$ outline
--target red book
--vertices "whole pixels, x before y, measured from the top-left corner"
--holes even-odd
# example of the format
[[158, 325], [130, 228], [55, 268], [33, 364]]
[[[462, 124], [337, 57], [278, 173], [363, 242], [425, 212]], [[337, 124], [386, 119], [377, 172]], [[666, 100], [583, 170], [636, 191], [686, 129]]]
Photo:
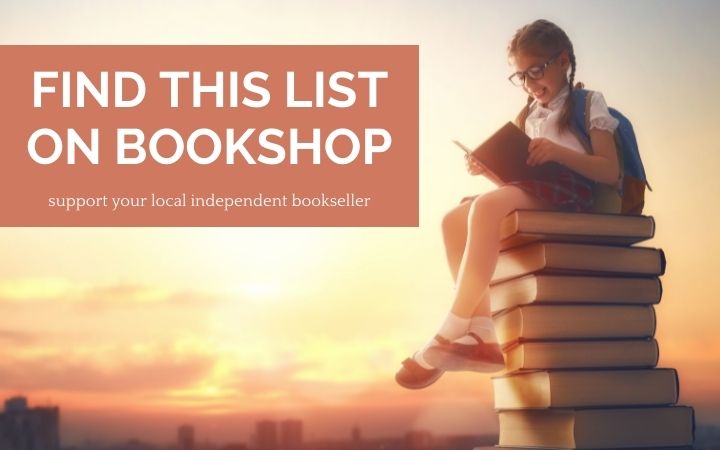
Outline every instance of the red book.
[[560, 164], [551, 161], [537, 166], [531, 166], [526, 163], [529, 155], [528, 148], [531, 139], [512, 122], [508, 122], [485, 141], [472, 151], [457, 141], [452, 141], [468, 153], [481, 165], [487, 170], [483, 174], [497, 184], [513, 181], [530, 180], [555, 181], [562, 167]]

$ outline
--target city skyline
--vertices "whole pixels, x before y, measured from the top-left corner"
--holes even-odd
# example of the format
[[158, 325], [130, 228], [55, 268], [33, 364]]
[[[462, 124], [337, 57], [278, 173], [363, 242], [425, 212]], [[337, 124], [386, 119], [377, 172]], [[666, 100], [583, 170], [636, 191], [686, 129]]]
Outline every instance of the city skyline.
[[[221, 447], [225, 450], [301, 450], [308, 447], [317, 450], [321, 448], [332, 449], [343, 445], [349, 450], [361, 450], [378, 448], [376, 444], [383, 441], [395, 441], [395, 446], [399, 445], [405, 450], [433, 448], [450, 448], [452, 441], [460, 439], [467, 441], [476, 439], [478, 445], [487, 441], [495, 440], [495, 436], [436, 436], [428, 430], [409, 430], [401, 435], [401, 444], [398, 443], [398, 438], [380, 437], [365, 439], [359, 426], [353, 425], [345, 439], [326, 439], [321, 438], [308, 441], [303, 438], [304, 421], [295, 419], [270, 420], [266, 419], [255, 419], [255, 432], [244, 441], [232, 441], [222, 442], [197, 430], [194, 424], [184, 423], [177, 426], [174, 444], [163, 440], [147, 441], [136, 438], [104, 442], [88, 440], [82, 443], [63, 443], [61, 437], [60, 407], [56, 405], [30, 406], [24, 396], [13, 396], [4, 400], [4, 410], [0, 412], [0, 450], [62, 450], [80, 448], [122, 448], [124, 444], [136, 450], [144, 446], [172, 447], [178, 450], [196, 450]], [[380, 448], [394, 448], [385, 446]]]
[[[395, 436], [363, 437], [362, 428], [357, 424], [352, 427], [345, 439], [316, 437], [310, 440], [303, 439], [304, 421], [296, 419], [271, 420], [258, 418], [254, 419], [255, 432], [244, 440], [222, 440], [214, 438], [214, 433], [203, 434], [203, 430], [198, 430], [194, 424], [184, 423], [177, 425], [174, 444], [170, 438], [150, 440], [129, 437], [112, 440], [97, 440], [87, 439], [76, 442], [63, 442], [60, 424], [60, 407], [56, 405], [29, 405], [27, 399], [21, 395], [4, 399], [4, 410], [0, 412], [0, 450], [134, 450], [166, 449], [181, 450], [372, 450], [376, 449], [393, 450], [467, 450], [467, 445], [492, 445], [498, 440], [495, 434], [455, 435], [438, 435], [424, 429], [411, 429]], [[720, 444], [720, 426], [696, 424], [696, 449]], [[8, 415], [12, 416], [12, 420], [5, 420]]]

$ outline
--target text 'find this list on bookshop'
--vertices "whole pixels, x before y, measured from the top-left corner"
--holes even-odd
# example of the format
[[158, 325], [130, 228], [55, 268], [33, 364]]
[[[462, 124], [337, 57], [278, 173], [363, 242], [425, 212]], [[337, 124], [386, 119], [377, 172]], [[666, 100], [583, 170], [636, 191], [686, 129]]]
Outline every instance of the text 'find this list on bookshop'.
[[9, 181], [0, 195], [4, 226], [418, 226], [418, 46], [0, 46], [3, 58], [16, 63], [0, 75], [3, 121], [12, 125], [2, 138], [4, 151], [0, 153], [0, 176]]

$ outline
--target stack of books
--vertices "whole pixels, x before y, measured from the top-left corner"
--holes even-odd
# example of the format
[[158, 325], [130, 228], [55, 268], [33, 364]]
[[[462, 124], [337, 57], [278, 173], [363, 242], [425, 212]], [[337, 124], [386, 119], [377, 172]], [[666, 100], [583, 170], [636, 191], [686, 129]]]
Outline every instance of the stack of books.
[[691, 407], [677, 405], [679, 393], [678, 375], [674, 368], [657, 368], [659, 349], [655, 339], [656, 319], [654, 307], [661, 299], [662, 291], [660, 277], [665, 271], [666, 262], [663, 250], [635, 245], [654, 236], [655, 225], [652, 217], [614, 214], [595, 214], [518, 210], [506, 217], [501, 227], [501, 251], [490, 289], [491, 308], [498, 338], [506, 357], [506, 372], [493, 378], [495, 407], [499, 415], [499, 447], [512, 448], [606, 449], [613, 448], [692, 448], [694, 437], [694, 413]]

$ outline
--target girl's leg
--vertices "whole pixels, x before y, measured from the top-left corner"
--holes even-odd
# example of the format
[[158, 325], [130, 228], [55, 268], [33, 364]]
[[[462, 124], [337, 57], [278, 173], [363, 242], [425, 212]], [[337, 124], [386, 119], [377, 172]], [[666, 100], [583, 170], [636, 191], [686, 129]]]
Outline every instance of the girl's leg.
[[[537, 198], [514, 186], [503, 186], [467, 202], [460, 204], [446, 215], [442, 225], [447, 257], [451, 273], [456, 282], [456, 291], [452, 308], [437, 334], [449, 340], [454, 340], [461, 337], [472, 327], [482, 338], [495, 336], [490, 314], [488, 288], [499, 254], [499, 226], [503, 218], [515, 209], [553, 209], [552, 205]], [[439, 342], [433, 337], [414, 357], [423, 368], [432, 368], [423, 357], [424, 351]]]
[[468, 225], [468, 219], [469, 211], [473, 202], [470, 200], [462, 203], [451, 210], [446, 214], [442, 221], [442, 230], [448, 265], [454, 282], [456, 282], [460, 264], [465, 248]]
[[[448, 265], [454, 282], [456, 286], [461, 263], [466, 249], [470, 211], [472, 207], [477, 215], [482, 214], [483, 204], [489, 199], [479, 200], [484, 196], [479, 196], [472, 200], [466, 201], [449, 211], [442, 220], [442, 229]], [[487, 290], [477, 303], [477, 305], [471, 316], [490, 316], [488, 293]], [[527, 209], [553, 209], [552, 205], [527, 194], [520, 189], [515, 188], [527, 196], [532, 197], [528, 200], [533, 204], [529, 206], [521, 206]], [[514, 209], [521, 208], [507, 205], [508, 214]], [[512, 186], [500, 188], [506, 189]]]
[[456, 274], [456, 292], [451, 312], [459, 317], [469, 319], [476, 311], [489, 318], [488, 288], [499, 256], [499, 234], [500, 224], [504, 217], [516, 209], [553, 209], [552, 205], [515, 186], [504, 186], [473, 199], [468, 211], [467, 224], [467, 236], [463, 253]]
[[[467, 239], [468, 227], [468, 220], [469, 212], [473, 202], [470, 200], [462, 203], [454, 208], [446, 214], [442, 221], [442, 230], [448, 264], [454, 284], [456, 284], [460, 266], [465, 249]], [[490, 316], [488, 294], [486, 293], [481, 300], [473, 313], [473, 316]]]

